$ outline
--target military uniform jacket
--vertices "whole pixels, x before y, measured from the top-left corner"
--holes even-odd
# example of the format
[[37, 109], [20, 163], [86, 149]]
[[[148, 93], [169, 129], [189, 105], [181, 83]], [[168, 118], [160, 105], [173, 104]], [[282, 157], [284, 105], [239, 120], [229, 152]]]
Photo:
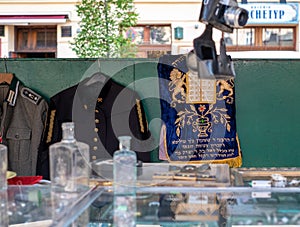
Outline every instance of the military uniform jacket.
[[8, 147], [8, 169], [14, 171], [19, 175], [36, 175], [36, 168], [38, 152], [38, 148], [42, 138], [45, 128], [46, 116], [48, 109], [48, 104], [41, 96], [25, 86], [14, 76], [10, 85], [6, 84], [0, 84], [1, 126], [1, 134], [0, 139], [2, 143]]
[[147, 125], [144, 111], [138, 95], [136, 92], [121, 85], [108, 78], [103, 79], [103, 75], [95, 75], [90, 78], [88, 78], [78, 84], [64, 90], [50, 98], [49, 118], [44, 148], [40, 155], [40, 174], [47, 178], [48, 176], [47, 169], [49, 146], [54, 143], [59, 142], [62, 138], [62, 131], [61, 126], [63, 122], [69, 122], [73, 121], [75, 125], [75, 136], [78, 141], [86, 143], [90, 146], [90, 161], [101, 159], [111, 159], [114, 151], [119, 150], [119, 142], [117, 137], [127, 135], [132, 137], [131, 144], [132, 150], [136, 151], [138, 159], [145, 162], [150, 161], [150, 153], [151, 135]]

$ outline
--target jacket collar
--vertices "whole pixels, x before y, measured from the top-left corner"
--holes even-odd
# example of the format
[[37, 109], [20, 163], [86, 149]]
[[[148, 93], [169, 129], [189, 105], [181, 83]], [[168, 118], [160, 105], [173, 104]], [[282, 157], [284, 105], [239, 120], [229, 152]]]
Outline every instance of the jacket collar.
[[76, 94], [84, 105], [84, 108], [88, 109], [92, 108], [94, 110], [97, 102], [102, 102], [107, 96], [111, 88], [112, 84], [112, 79], [107, 76], [101, 73], [96, 73], [90, 77], [85, 79], [81, 82], [79, 84], [77, 88]]
[[17, 77], [14, 76], [11, 83], [9, 87], [9, 89], [6, 99], [6, 103], [7, 101], [10, 106], [15, 106], [17, 97], [18, 95], [20, 82], [17, 78]]

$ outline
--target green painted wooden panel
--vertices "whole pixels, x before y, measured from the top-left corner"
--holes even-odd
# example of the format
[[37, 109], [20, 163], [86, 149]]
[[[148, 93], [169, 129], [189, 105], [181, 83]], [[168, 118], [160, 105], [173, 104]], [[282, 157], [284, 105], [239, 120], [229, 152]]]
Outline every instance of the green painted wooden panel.
[[300, 107], [299, 103], [300, 93], [300, 60], [241, 60], [235, 62], [236, 76], [236, 95], [237, 117], [238, 131], [243, 151], [243, 161], [245, 166], [300, 166], [300, 120], [299, 115]]
[[[300, 106], [297, 100], [300, 96], [300, 60], [235, 60], [236, 80], [235, 89], [236, 93], [237, 119], [237, 125], [243, 156], [243, 166], [247, 167], [282, 166], [290, 167], [295, 166], [300, 167], [300, 131], [300, 120], [299, 116]], [[157, 76], [157, 59], [37, 59], [6, 59], [7, 69], [18, 77], [24, 84], [40, 93], [47, 99], [58, 92], [74, 84], [100, 70], [110, 76], [116, 81], [137, 91], [143, 100], [150, 128], [153, 133], [157, 143], [159, 138], [160, 113], [159, 96]], [[0, 65], [0, 71], [4, 72], [4, 59]], [[153, 155], [153, 161], [157, 161], [157, 150]]]

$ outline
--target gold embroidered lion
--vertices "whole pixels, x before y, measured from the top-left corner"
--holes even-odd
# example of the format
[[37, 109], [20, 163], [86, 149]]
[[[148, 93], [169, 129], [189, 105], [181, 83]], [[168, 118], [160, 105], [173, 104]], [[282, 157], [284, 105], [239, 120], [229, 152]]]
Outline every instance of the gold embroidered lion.
[[185, 90], [186, 86], [186, 74], [185, 74], [181, 72], [177, 69], [173, 69], [170, 74], [170, 78], [171, 80], [169, 83], [169, 91], [172, 92], [172, 97], [171, 106], [174, 107], [176, 106], [176, 103], [184, 103], [186, 99], [186, 94]]
[[[233, 102], [233, 98], [234, 90], [233, 92], [234, 83], [234, 79], [227, 80], [223, 79], [219, 80], [218, 79], [216, 85], [219, 86], [219, 92], [217, 92], [217, 95], [218, 99], [222, 99], [226, 100], [227, 103], [231, 104]], [[225, 90], [226, 92], [227, 90], [228, 94], [224, 95]]]

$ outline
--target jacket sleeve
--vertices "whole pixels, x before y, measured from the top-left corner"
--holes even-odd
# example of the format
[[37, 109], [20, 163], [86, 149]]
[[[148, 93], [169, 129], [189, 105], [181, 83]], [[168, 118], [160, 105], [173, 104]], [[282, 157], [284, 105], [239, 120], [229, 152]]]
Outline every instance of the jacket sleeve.
[[47, 116], [47, 120], [45, 133], [43, 137], [42, 142], [39, 148], [38, 161], [37, 170], [37, 174], [43, 176], [44, 179], [50, 179], [49, 160], [49, 146], [57, 142], [61, 141], [62, 137], [62, 131], [61, 126], [62, 122], [71, 121], [72, 112], [73, 94], [76, 87], [71, 87], [68, 89], [60, 92], [51, 97], [49, 103], [49, 108]]
[[33, 125], [32, 138], [32, 146], [34, 146], [32, 150], [33, 150], [37, 153], [33, 156], [32, 161], [33, 165], [32, 166], [32, 171], [33, 175], [36, 175], [37, 166], [39, 161], [38, 159], [39, 153], [39, 148], [42, 143], [46, 128], [46, 124], [48, 111], [48, 104], [46, 100], [42, 100], [39, 105], [35, 114], [34, 112], [35, 118]]
[[154, 147], [154, 140], [150, 131], [148, 127], [148, 124], [145, 112], [142, 101], [141, 101], [139, 96], [136, 94], [133, 98], [132, 102], [134, 107], [132, 109], [130, 113], [130, 125], [130, 129], [132, 133], [135, 138], [132, 139], [132, 150], [136, 151], [138, 160], [140, 160], [146, 162], [150, 162], [151, 160], [151, 153]]
[[49, 108], [48, 110], [45, 131], [41, 143], [39, 147], [38, 154], [37, 167], [36, 174], [39, 175], [43, 176], [44, 179], [50, 179], [49, 162], [49, 146], [59, 140], [59, 136], [58, 135], [62, 133], [60, 132], [59, 131], [58, 122], [56, 114], [56, 107], [55, 103], [51, 98], [50, 101]]

